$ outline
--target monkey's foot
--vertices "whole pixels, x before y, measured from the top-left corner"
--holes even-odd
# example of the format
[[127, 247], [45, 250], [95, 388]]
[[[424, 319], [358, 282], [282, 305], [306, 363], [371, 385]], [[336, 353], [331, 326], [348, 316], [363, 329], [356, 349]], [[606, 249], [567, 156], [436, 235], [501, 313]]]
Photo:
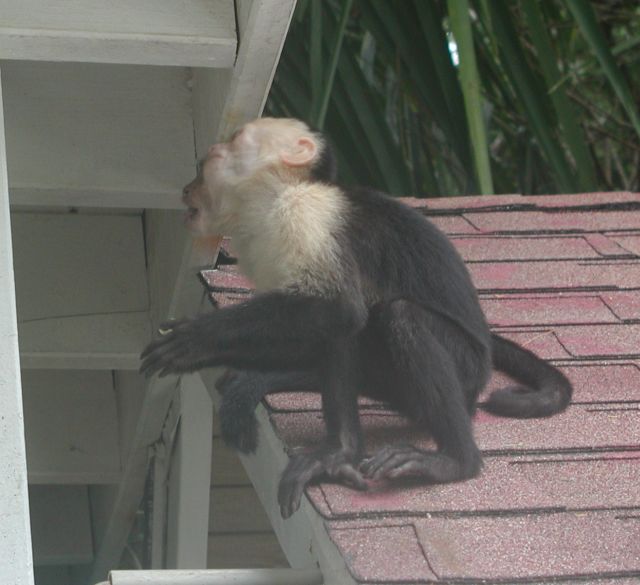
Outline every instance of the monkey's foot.
[[399, 445], [395, 446], [386, 446], [361, 463], [360, 470], [366, 478], [373, 480], [403, 478], [420, 478], [429, 483], [446, 483], [461, 480], [475, 475], [480, 466], [476, 470], [466, 469], [460, 462], [447, 455], [435, 452], [424, 451], [410, 445]]
[[289, 518], [299, 507], [302, 495], [306, 486], [312, 482], [323, 479], [349, 486], [359, 490], [367, 490], [367, 484], [362, 474], [357, 468], [356, 458], [353, 454], [340, 450], [329, 451], [325, 449], [314, 453], [293, 456], [282, 475], [278, 492], [278, 501], [283, 519]]

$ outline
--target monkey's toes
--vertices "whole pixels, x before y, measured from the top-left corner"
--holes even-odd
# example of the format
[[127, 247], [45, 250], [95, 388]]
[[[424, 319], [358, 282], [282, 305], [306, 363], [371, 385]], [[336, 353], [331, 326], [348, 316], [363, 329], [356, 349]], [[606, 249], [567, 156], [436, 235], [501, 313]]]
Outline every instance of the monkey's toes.
[[282, 517], [286, 519], [290, 516], [299, 508], [302, 495], [306, 486], [316, 480], [323, 479], [342, 484], [355, 489], [362, 490], [368, 490], [367, 481], [358, 469], [352, 455], [343, 451], [327, 452], [323, 450], [315, 454], [293, 456], [283, 474], [279, 487], [278, 500], [281, 510]]
[[411, 446], [386, 446], [370, 458], [363, 461], [360, 466], [360, 470], [366, 478], [373, 480], [379, 480], [383, 478], [391, 478], [417, 474], [420, 472], [424, 464], [425, 454], [421, 451]]

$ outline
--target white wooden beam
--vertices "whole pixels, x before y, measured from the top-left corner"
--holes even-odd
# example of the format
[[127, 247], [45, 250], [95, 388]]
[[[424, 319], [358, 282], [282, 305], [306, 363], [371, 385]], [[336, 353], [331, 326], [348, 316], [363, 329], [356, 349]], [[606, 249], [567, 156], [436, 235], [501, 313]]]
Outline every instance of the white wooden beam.
[[[181, 188], [193, 177], [195, 166], [190, 70], [183, 68], [9, 61], [3, 64], [6, 92], [5, 105], [11, 204], [78, 207], [179, 208]], [[108, 11], [111, 4], [102, 3]]]
[[234, 63], [237, 43], [233, 0], [185, 0], [178, 2], [171, 0], [111, 0], [107, 3], [99, 0], [0, 0], [0, 58], [6, 59], [139, 64], [181, 66], [230, 67]]
[[168, 486], [168, 502], [166, 568], [173, 569], [206, 569], [207, 561], [212, 443], [213, 427], [213, 403], [199, 375], [182, 376], [179, 397], [180, 420], [175, 445], [171, 450], [173, 456], [169, 466], [171, 470]]
[[221, 570], [189, 571], [113, 571], [110, 575], [109, 583], [97, 585], [323, 585], [322, 573], [315, 569], [304, 570], [286, 569], [223, 569]]
[[73, 484], [118, 483], [121, 472], [121, 461], [119, 447], [119, 421], [111, 371], [41, 370], [23, 370], [24, 408], [29, 482], [41, 484]]
[[220, 72], [202, 69], [196, 69], [194, 79], [194, 116], [197, 152], [202, 156], [214, 139], [226, 136], [239, 126], [261, 115], [273, 78], [297, 0], [238, 0], [238, 21], [240, 40], [237, 62], [232, 72]]
[[2, 81], [0, 78], [0, 414], [0, 502], [0, 573], [0, 583], [10, 583], [14, 585], [33, 585], [32, 553], [27, 490], [27, 479], [18, 340], [9, 204], [4, 122], [2, 102]]
[[131, 527], [143, 492], [149, 462], [149, 448], [158, 440], [170, 404], [178, 387], [178, 381], [174, 378], [155, 379], [148, 384], [134, 436], [132, 440], [129, 455], [123, 469], [120, 483], [116, 486], [95, 486], [91, 491], [95, 532], [95, 558], [93, 564], [89, 567], [85, 581], [89, 583], [95, 583], [105, 579], [109, 571], [117, 565]]
[[148, 289], [145, 274], [145, 257], [142, 218], [138, 215], [99, 215], [56, 213], [13, 213], [13, 223], [16, 288], [19, 301], [19, 323], [22, 363], [24, 368], [137, 369], [139, 353], [150, 337]]

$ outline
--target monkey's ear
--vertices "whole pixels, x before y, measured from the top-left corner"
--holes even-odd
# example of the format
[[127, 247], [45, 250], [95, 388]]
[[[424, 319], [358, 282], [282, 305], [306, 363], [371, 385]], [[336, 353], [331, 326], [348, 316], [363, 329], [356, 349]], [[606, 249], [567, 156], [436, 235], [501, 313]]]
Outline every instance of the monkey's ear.
[[310, 137], [300, 137], [297, 141], [292, 149], [286, 151], [281, 153], [281, 159], [283, 163], [289, 166], [304, 166], [310, 164], [314, 159], [318, 150], [317, 142]]

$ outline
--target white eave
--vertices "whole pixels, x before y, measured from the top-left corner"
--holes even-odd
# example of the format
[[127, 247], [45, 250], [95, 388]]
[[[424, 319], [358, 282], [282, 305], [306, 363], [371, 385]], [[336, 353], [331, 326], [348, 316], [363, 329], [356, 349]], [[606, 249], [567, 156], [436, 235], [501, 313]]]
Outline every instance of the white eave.
[[12, 205], [25, 205], [115, 208], [180, 208], [180, 188], [192, 177], [195, 159], [191, 97], [191, 71], [185, 68], [65, 63], [7, 61], [2, 64], [3, 74], [10, 196]]
[[106, 2], [99, 0], [19, 0], [0, 0], [0, 54], [6, 59], [184, 66], [225, 68], [233, 65], [236, 53], [235, 13], [233, 0], [211, 2], [207, 0], [134, 0], [110, 0]]

